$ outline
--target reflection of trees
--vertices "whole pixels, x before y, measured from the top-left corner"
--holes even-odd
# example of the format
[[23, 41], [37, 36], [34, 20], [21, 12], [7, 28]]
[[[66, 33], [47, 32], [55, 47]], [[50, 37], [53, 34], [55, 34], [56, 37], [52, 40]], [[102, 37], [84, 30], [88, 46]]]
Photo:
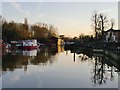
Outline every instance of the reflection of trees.
[[37, 56], [26, 56], [19, 53], [20, 54], [16, 53], [17, 54], [13, 53], [16, 55], [7, 54], [9, 55], [3, 55], [2, 58], [2, 71], [14, 71], [14, 69], [19, 68], [23, 68], [26, 72], [27, 68], [27, 65], [30, 64], [36, 65], [41, 64], [45, 65], [49, 63], [52, 63], [57, 59], [55, 58], [56, 56], [57, 51], [58, 53], [57, 48], [44, 48], [39, 51], [41, 52], [38, 52]]
[[[88, 51], [81, 51], [83, 50], [79, 51], [79, 58], [81, 62], [85, 62], [89, 60], [93, 63], [90, 63], [94, 65], [94, 66], [92, 70], [92, 75], [93, 73], [92, 78], [93, 87], [94, 86], [101, 85], [107, 83], [108, 80], [113, 81], [114, 79], [114, 73], [117, 71], [113, 64], [109, 61], [111, 58], [103, 54], [97, 53], [93, 54], [95, 53], [91, 53]], [[114, 61], [113, 59], [112, 61]], [[78, 54], [78, 51], [77, 52]]]
[[[94, 73], [95, 71], [94, 80], [95, 85], [97, 81], [99, 84], [102, 84], [103, 81], [105, 84], [106, 81], [103, 77], [104, 72], [103, 71], [103, 65], [104, 67], [103, 59], [100, 60], [102, 60], [101, 63], [98, 64], [97, 61], [97, 56], [95, 59], [95, 66]], [[100, 67], [98, 67], [99, 64]]]
[[105, 61], [103, 56], [94, 56], [94, 60], [95, 60], [94, 64], [94, 68], [93, 73], [94, 74], [92, 78], [92, 82], [94, 83], [94, 86], [99, 85], [100, 85], [107, 82], [108, 78], [109, 79], [112, 81], [114, 78], [114, 74], [113, 76], [114, 71], [113, 68], [114, 70], [113, 66], [109, 66], [108, 64], [105, 64]]
[[29, 57], [20, 55], [3, 55], [2, 60], [2, 70], [4, 71], [11, 70], [9, 71], [14, 71], [15, 68], [22, 68], [22, 67], [27, 65], [28, 63], [28, 61]]
[[[39, 53], [38, 54], [34, 59], [34, 60], [31, 61], [31, 63], [37, 65], [35, 64], [40, 64], [40, 63], [44, 65], [46, 65], [48, 63], [54, 63], [52, 62], [56, 59], [54, 59], [57, 52], [56, 50], [52, 48], [53, 49], [47, 48], [46, 49], [42, 51]], [[51, 58], [52, 58], [52, 59], [51, 60]]]

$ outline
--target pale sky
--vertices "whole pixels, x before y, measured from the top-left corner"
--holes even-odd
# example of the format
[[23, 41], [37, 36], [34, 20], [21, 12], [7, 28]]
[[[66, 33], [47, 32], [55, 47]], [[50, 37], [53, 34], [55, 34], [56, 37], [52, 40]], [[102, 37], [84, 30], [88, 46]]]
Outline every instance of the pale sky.
[[116, 2], [2, 2], [2, 16], [6, 18], [8, 20], [13, 20], [13, 21], [22, 23], [24, 20], [24, 18], [28, 18], [28, 22], [31, 24], [33, 24], [39, 22], [43, 22], [47, 24], [52, 24], [58, 28], [58, 33], [61, 34], [72, 37], [77, 36], [82, 33], [87, 34], [93, 34], [93, 30], [91, 28], [91, 18], [94, 10], [99, 11], [97, 12], [103, 13], [107, 16], [109, 20], [112, 18], [114, 18], [116, 23], [115, 29], [118, 29], [118, 3]]
[[118, 27], [120, 30], [120, 3], [119, 1], [118, 8]]

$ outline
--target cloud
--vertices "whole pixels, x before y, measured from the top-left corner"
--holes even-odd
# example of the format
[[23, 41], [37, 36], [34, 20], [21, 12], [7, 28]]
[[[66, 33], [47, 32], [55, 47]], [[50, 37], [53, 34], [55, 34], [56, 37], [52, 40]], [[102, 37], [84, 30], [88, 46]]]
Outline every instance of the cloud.
[[37, 15], [38, 19], [42, 18], [46, 16], [46, 13], [41, 13]]
[[[39, 12], [43, 4], [43, 2], [40, 2], [37, 7], [36, 10], [38, 12]], [[42, 0], [42, 1], [43, 1], [44, 0]]]
[[[80, 26], [80, 21], [73, 18], [63, 17], [58, 17], [58, 18], [61, 22], [66, 23], [63, 25], [67, 26], [65, 25], [69, 26], [70, 25], [74, 28], [74, 27], [79, 28]], [[69, 27], [69, 28], [70, 28], [71, 27]]]
[[114, 10], [112, 9], [105, 9], [107, 10], [98, 11], [98, 13], [105, 13], [112, 12]]
[[11, 2], [11, 4], [15, 9], [24, 14], [28, 16], [29, 14], [30, 16], [30, 12], [28, 11], [23, 10], [20, 5], [21, 4], [19, 4], [15, 2]]
[[18, 10], [18, 11], [23, 12], [23, 11], [18, 3], [12, 2], [11, 5]]

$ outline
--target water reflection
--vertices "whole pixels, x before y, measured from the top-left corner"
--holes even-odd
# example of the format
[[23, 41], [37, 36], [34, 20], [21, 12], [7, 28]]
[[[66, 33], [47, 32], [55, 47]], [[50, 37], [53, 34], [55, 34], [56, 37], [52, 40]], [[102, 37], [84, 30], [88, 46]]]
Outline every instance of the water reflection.
[[93, 74], [93, 78], [92, 79], [94, 80], [92, 80], [94, 84], [94, 86], [98, 84], [100, 85], [107, 82], [108, 79], [112, 81], [114, 79], [114, 75], [116, 68], [113, 66], [109, 64], [110, 65], [107, 64], [104, 58], [105, 57], [94, 56], [95, 63], [94, 64]]
[[37, 64], [46, 65], [48, 63], [53, 63], [56, 59], [56, 55], [59, 51], [59, 53], [64, 51], [64, 48], [62, 47], [56, 48], [58, 47], [53, 47], [55, 48], [42, 48], [38, 50], [38, 49], [28, 51], [20, 50], [17, 49], [17, 50], [10, 51], [5, 53], [4, 54], [2, 57], [2, 71], [13, 71], [17, 68], [24, 68], [25, 71], [27, 71], [27, 65], [33, 64], [34, 65], [39, 65]]
[[[116, 72], [119, 70], [114, 64], [109, 61], [111, 58], [102, 53], [94, 53], [87, 50], [78, 49], [73, 48], [55, 47], [51, 48], [47, 47], [43, 47], [38, 50], [25, 51], [21, 50], [15, 50], [4, 53], [4, 54], [2, 58], [2, 69], [3, 75], [5, 75], [6, 76], [2, 79], [6, 82], [7, 82], [15, 82], [8, 85], [6, 83], [2, 83], [4, 84], [4, 87], [14, 86], [15, 85], [12, 84], [17, 83], [15, 87], [19, 87], [20, 82], [16, 82], [19, 81], [24, 82], [24, 79], [21, 77], [20, 79], [19, 73], [29, 71], [33, 72], [29, 67], [32, 65], [35, 66], [40, 66], [42, 69], [36, 67], [32, 70], [37, 70], [35, 71], [34, 72], [37, 73], [36, 77], [34, 73], [30, 76], [30, 75], [25, 76], [27, 75], [22, 76], [28, 81], [25, 82], [29, 83], [29, 79], [34, 81], [34, 84], [29, 84], [28, 86], [34, 85], [37, 79], [41, 77], [44, 82], [44, 87], [66, 87], [78, 87], [82, 88], [83, 86], [86, 87], [90, 88], [91, 87], [99, 87], [100, 85], [104, 85], [100, 87], [108, 87], [109, 89], [109, 84], [108, 86], [104, 86], [105, 84], [110, 82], [114, 82], [112, 87], [117, 83], [115, 82], [117, 78]], [[45, 72], [41, 72], [44, 66], [47, 68], [44, 69], [48, 71]], [[5, 72], [12, 72], [12, 75], [16, 76], [14, 77], [11, 76], [7, 73]], [[9, 78], [11, 78], [12, 81], [9, 80], [7, 81], [5, 77]], [[25, 71], [19, 71], [18, 73], [17, 69], [23, 70]], [[89, 66], [87, 66], [88, 64], [88, 62], [90, 62]], [[48, 66], [51, 65], [52, 66], [50, 67], [46, 67]], [[28, 77], [32, 77], [30, 78], [27, 79], [27, 77]], [[81, 63], [76, 63], [78, 61]], [[63, 82], [64, 82], [64, 84], [60, 84]], [[17, 74], [15, 73], [16, 71], [17, 73]], [[39, 84], [39, 83], [40, 82], [36, 83]], [[91, 82], [92, 84], [92, 85], [90, 84]], [[115, 88], [117, 86], [116, 84]], [[50, 64], [55, 64], [53, 65]], [[39, 76], [41, 75], [42, 77]], [[89, 73], [90, 71], [90, 75]], [[51, 80], [52, 78], [52, 82]], [[90, 83], [89, 81], [90, 79]]]
[[35, 49], [36, 50], [26, 51], [22, 51], [23, 56], [37, 56], [37, 50]]
[[[88, 51], [84, 50], [66, 48], [65, 50], [66, 50], [71, 50], [71, 53], [75, 53], [73, 55], [74, 58], [73, 59], [74, 63], [76, 60], [76, 56], [74, 55], [78, 54], [79, 56], [80, 63], [81, 62], [85, 62], [89, 60], [92, 62], [93, 66], [92, 72], [92, 76], [91, 80], [93, 84], [93, 87], [95, 87], [99, 85], [106, 84], [108, 80], [113, 81], [115, 79], [115, 75], [113, 75], [117, 72], [118, 74], [120, 70], [120, 66], [119, 68], [118, 64], [113, 64], [113, 63], [109, 61], [112, 61], [114, 62], [117, 63], [115, 62], [119, 63], [118, 62], [114, 60], [114, 59], [109, 56], [105, 55], [105, 53], [101, 53], [97, 52], [99, 53], [89, 51], [88, 49]], [[66, 52], [67, 55], [67, 51]]]

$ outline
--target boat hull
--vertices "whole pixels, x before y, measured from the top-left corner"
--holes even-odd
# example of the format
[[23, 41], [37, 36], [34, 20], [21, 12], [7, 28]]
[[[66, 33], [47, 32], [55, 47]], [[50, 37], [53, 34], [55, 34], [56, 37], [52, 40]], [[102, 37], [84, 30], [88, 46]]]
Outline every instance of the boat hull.
[[22, 49], [27, 50], [37, 49], [39, 47], [37, 46], [21, 46], [18, 48]]

